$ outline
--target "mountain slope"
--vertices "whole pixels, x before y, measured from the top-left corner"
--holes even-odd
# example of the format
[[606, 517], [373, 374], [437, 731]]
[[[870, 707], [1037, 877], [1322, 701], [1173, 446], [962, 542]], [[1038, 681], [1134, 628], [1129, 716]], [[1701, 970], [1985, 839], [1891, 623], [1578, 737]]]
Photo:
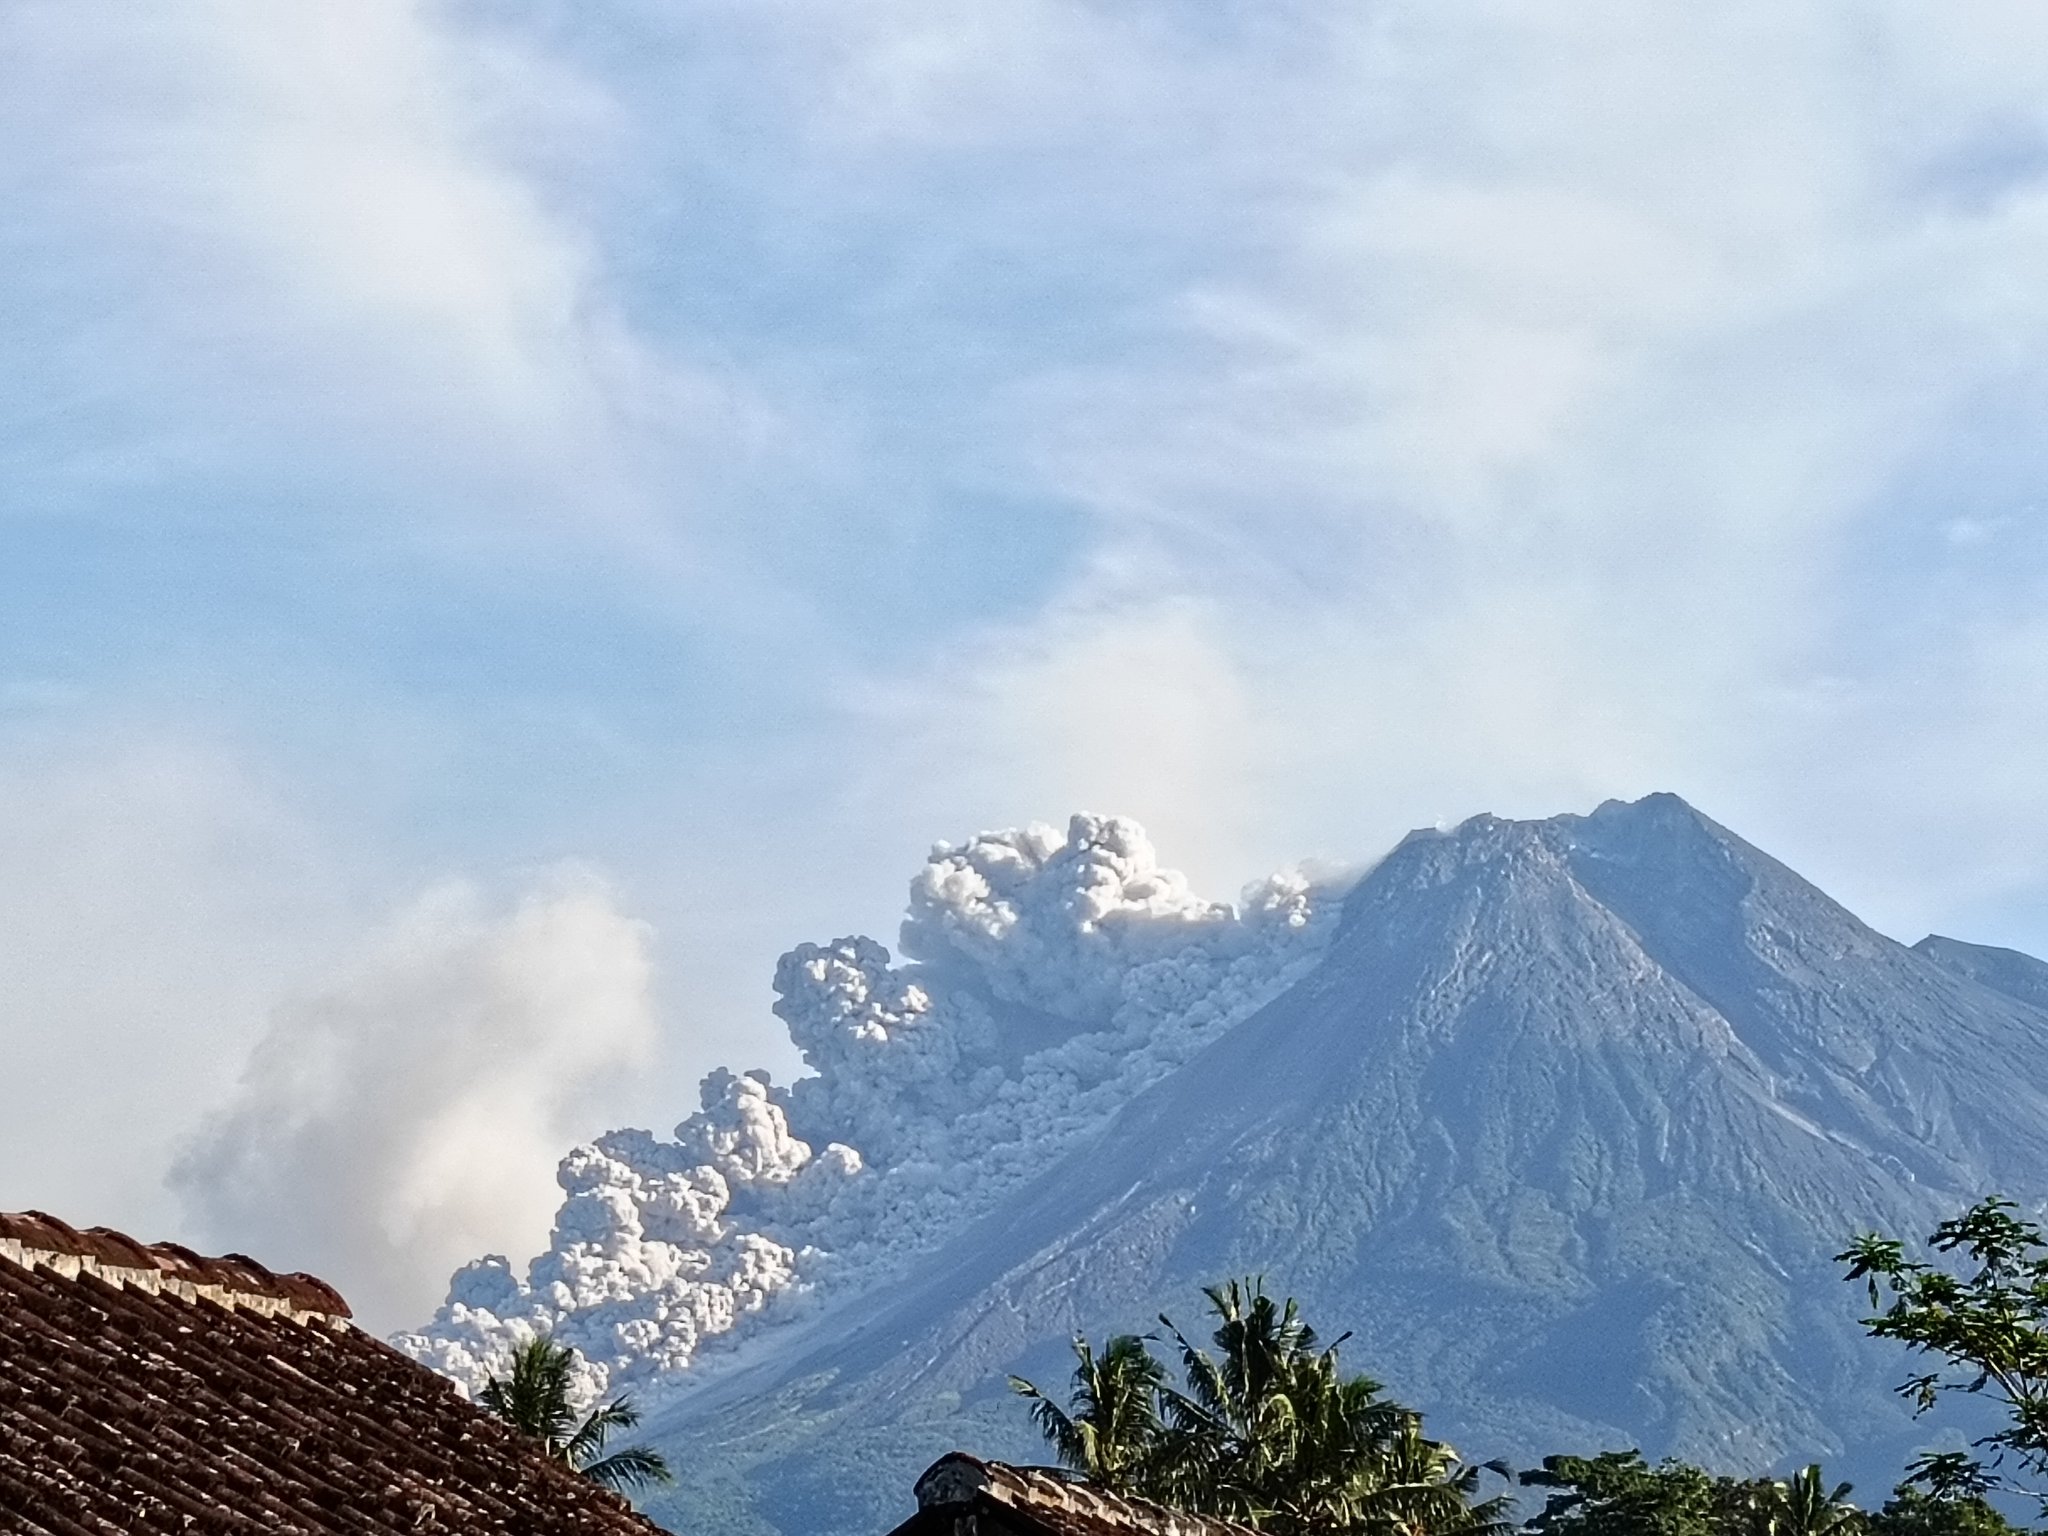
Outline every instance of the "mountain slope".
[[1478, 818], [1449, 833], [1415, 833], [1357, 886], [1319, 968], [1125, 1107], [1105, 1130], [889, 1286], [790, 1332], [767, 1359], [692, 1393], [655, 1426], [679, 1462], [707, 1470], [676, 1507], [716, 1500], [728, 1529], [880, 1529], [922, 1463], [952, 1442], [1017, 1453], [1030, 1442], [1000, 1383], [1008, 1370], [1059, 1380], [1065, 1335], [1144, 1326], [1160, 1308], [1191, 1313], [1199, 1284], [1261, 1270], [1328, 1328], [1356, 1330], [1347, 1351], [1470, 1452], [1532, 1459], [1547, 1450], [1635, 1444], [1735, 1467], [1823, 1455], [1873, 1484], [1919, 1439], [1888, 1389], [1901, 1362], [1864, 1340], [1830, 1257], [1862, 1226], [1915, 1232], [1987, 1189], [2038, 1199], [2048, 1184], [2048, 1012], [1953, 962], [1885, 940], [1791, 872], [1669, 795], [1537, 823]]
[[2048, 963], [2010, 949], [1973, 944], [1932, 934], [1913, 946], [1915, 952], [1986, 986], [2038, 1008], [2048, 1008]]

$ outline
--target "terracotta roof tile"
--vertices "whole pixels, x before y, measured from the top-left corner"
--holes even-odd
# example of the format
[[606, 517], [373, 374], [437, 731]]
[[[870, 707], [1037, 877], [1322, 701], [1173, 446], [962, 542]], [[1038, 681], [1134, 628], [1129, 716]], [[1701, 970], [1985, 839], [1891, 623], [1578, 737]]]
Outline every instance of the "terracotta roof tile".
[[232, 1254], [212, 1259], [176, 1243], [145, 1244], [104, 1226], [80, 1230], [42, 1211], [13, 1212], [0, 1212], [0, 1255], [22, 1263], [24, 1252], [91, 1261], [91, 1265], [146, 1276], [151, 1272], [187, 1285], [217, 1289], [227, 1297], [287, 1303], [293, 1310], [344, 1318], [352, 1315], [338, 1292], [313, 1276], [301, 1274], [278, 1275], [246, 1255]]
[[97, 1536], [164, 1531], [326, 1536], [330, 1533], [517, 1533], [521, 1536], [650, 1536], [658, 1530], [620, 1499], [550, 1460], [531, 1442], [465, 1401], [450, 1384], [350, 1324], [341, 1296], [312, 1276], [275, 1274], [247, 1256], [206, 1257], [173, 1244], [144, 1245], [108, 1229], [79, 1230], [43, 1213], [0, 1214], [0, 1532], [43, 1536]]
[[930, 1467], [915, 1485], [920, 1514], [900, 1529], [898, 1534], [957, 1529], [962, 1515], [996, 1515], [995, 1529], [1028, 1531], [1049, 1536], [1260, 1536], [1252, 1528], [1222, 1519], [1186, 1514], [1147, 1500], [1109, 1492], [1054, 1470], [985, 1461], [963, 1453], [951, 1453]]

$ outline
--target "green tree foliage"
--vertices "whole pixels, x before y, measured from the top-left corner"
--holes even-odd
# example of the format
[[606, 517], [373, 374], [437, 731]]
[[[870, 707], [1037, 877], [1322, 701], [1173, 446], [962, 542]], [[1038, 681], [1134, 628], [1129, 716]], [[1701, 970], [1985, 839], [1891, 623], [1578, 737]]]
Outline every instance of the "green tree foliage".
[[1851, 1485], [1843, 1481], [1831, 1489], [1825, 1484], [1819, 1464], [1810, 1464], [1787, 1481], [1766, 1481], [1747, 1484], [1752, 1527], [1761, 1536], [1860, 1536], [1865, 1516], [1849, 1499]]
[[1139, 1335], [1121, 1335], [1110, 1338], [1098, 1356], [1086, 1339], [1077, 1336], [1072, 1343], [1078, 1362], [1072, 1381], [1069, 1409], [1065, 1410], [1029, 1382], [1012, 1377], [1012, 1388], [1032, 1401], [1032, 1417], [1063, 1463], [1101, 1487], [1131, 1487], [1145, 1480], [1160, 1440], [1159, 1400], [1167, 1375]]
[[1421, 1415], [1406, 1412], [1396, 1433], [1384, 1444], [1380, 1458], [1356, 1496], [1351, 1528], [1363, 1531], [1396, 1533], [1400, 1536], [1432, 1536], [1446, 1532], [1464, 1536], [1494, 1536], [1509, 1529], [1511, 1502], [1505, 1494], [1483, 1499], [1478, 1494], [1484, 1472], [1505, 1479], [1510, 1471], [1502, 1462], [1466, 1464], [1449, 1445], [1423, 1436]]
[[1547, 1456], [1540, 1468], [1521, 1473], [1522, 1484], [1550, 1490], [1544, 1509], [1526, 1524], [1533, 1536], [1718, 1536], [1737, 1524], [1747, 1527], [1738, 1486], [1691, 1465], [1669, 1460], [1650, 1466], [1636, 1450], [1587, 1457], [1568, 1455]]
[[579, 1418], [572, 1404], [573, 1349], [542, 1336], [516, 1349], [506, 1377], [491, 1376], [479, 1396], [479, 1403], [492, 1414], [542, 1442], [550, 1456], [605, 1487], [621, 1491], [673, 1480], [665, 1459], [650, 1447], [635, 1444], [606, 1454], [605, 1448], [613, 1432], [634, 1427], [639, 1421], [638, 1411], [626, 1397], [598, 1405]]
[[1899, 1485], [1882, 1509], [1866, 1517], [1867, 1536], [2022, 1536], [2018, 1528], [2014, 1526], [1980, 1494], [1936, 1496], [1909, 1482]]
[[1525, 1525], [1532, 1536], [1861, 1536], [1865, 1516], [1847, 1500], [1851, 1489], [1845, 1482], [1829, 1489], [1817, 1464], [1808, 1466], [1788, 1480], [1727, 1478], [1672, 1459], [1648, 1465], [1637, 1450], [1593, 1456], [1550, 1456], [1540, 1468], [1521, 1474], [1523, 1485], [1550, 1489], [1544, 1508]]
[[1909, 1377], [1898, 1389], [1924, 1413], [1948, 1393], [1986, 1394], [2007, 1409], [2007, 1427], [1975, 1442], [1986, 1458], [1948, 1453], [1921, 1458], [1909, 1480], [1946, 1499], [1977, 1497], [1997, 1486], [2014, 1486], [2001, 1469], [2010, 1463], [2037, 1480], [2048, 1472], [2048, 1243], [2039, 1227], [2014, 1215], [2015, 1205], [1992, 1197], [1938, 1226], [1927, 1242], [1933, 1253], [1953, 1258], [1954, 1270], [1908, 1257], [1900, 1240], [1876, 1234], [1863, 1235], [1839, 1257], [1851, 1281], [1864, 1280], [1874, 1313], [1864, 1324], [1872, 1336], [1899, 1341], [1933, 1367]]
[[1378, 1382], [1342, 1373], [1335, 1344], [1323, 1345], [1291, 1299], [1278, 1304], [1255, 1278], [1206, 1291], [1216, 1325], [1208, 1348], [1195, 1344], [1165, 1316], [1160, 1319], [1179, 1354], [1179, 1381], [1154, 1358], [1147, 1338], [1127, 1334], [1110, 1339], [1099, 1354], [1080, 1338], [1069, 1408], [1062, 1409], [1031, 1383], [1013, 1378], [1012, 1387], [1032, 1402], [1033, 1416], [1064, 1464], [1105, 1487], [1146, 1495], [1194, 1512], [1221, 1515], [1281, 1533], [1368, 1532], [1396, 1536], [1494, 1536], [1508, 1527], [1505, 1498], [1478, 1498], [1482, 1468], [1464, 1464], [1450, 1448], [1423, 1436], [1419, 1416], [1382, 1396]]

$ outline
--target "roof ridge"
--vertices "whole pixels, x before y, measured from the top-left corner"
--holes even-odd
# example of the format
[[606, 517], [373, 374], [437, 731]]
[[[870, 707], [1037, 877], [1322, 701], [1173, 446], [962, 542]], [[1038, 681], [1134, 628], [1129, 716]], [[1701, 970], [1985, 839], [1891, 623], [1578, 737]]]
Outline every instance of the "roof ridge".
[[81, 1230], [46, 1212], [0, 1212], [0, 1258], [28, 1270], [39, 1269], [71, 1279], [88, 1273], [109, 1284], [192, 1301], [205, 1299], [223, 1306], [339, 1326], [353, 1316], [347, 1303], [331, 1285], [305, 1273], [279, 1274], [244, 1254], [207, 1257], [175, 1242], [147, 1244], [112, 1228], [97, 1227]]
[[963, 1452], [953, 1452], [941, 1458], [920, 1477], [915, 1489], [920, 1509], [962, 1504], [982, 1498], [1020, 1510], [1057, 1510], [1117, 1524], [1138, 1536], [1260, 1536], [1252, 1527], [1218, 1517], [1192, 1514], [1144, 1498], [1103, 1489], [1072, 1475], [1050, 1469], [987, 1461]]

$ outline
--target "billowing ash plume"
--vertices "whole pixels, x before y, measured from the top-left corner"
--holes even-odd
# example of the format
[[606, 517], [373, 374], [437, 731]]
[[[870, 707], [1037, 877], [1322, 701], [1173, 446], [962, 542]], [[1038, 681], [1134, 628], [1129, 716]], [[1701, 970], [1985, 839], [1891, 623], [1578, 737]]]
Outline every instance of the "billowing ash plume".
[[565, 1195], [549, 1246], [521, 1280], [500, 1256], [460, 1269], [434, 1322], [398, 1344], [474, 1390], [515, 1343], [544, 1331], [578, 1348], [593, 1392], [674, 1370], [823, 1294], [868, 1282], [945, 1238], [1314, 963], [1336, 905], [1299, 876], [1277, 876], [1248, 889], [1237, 907], [1196, 897], [1130, 820], [1074, 816], [1064, 836], [1043, 825], [936, 847], [912, 885], [899, 962], [868, 937], [799, 946], [777, 964], [775, 1009], [813, 1075], [779, 1088], [764, 1073], [716, 1071], [703, 1083], [700, 1108], [666, 1142], [639, 1130], [615, 1131], [569, 1153], [557, 1175]]

